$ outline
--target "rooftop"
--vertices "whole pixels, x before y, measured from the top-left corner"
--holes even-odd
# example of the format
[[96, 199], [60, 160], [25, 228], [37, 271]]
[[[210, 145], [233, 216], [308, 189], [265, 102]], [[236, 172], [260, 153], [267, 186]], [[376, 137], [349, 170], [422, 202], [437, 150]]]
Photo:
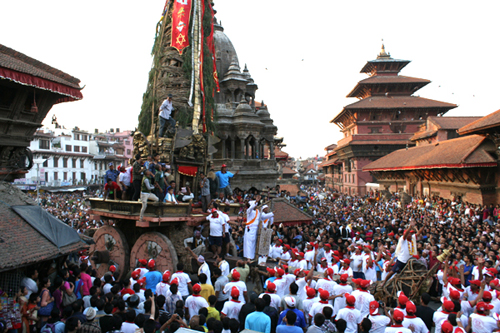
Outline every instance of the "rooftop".
[[[274, 212], [274, 224], [278, 225], [282, 223], [285, 225], [289, 225], [306, 223], [308, 224], [312, 223], [312, 216], [304, 212], [291, 203], [287, 200], [283, 198], [274, 198], [268, 205], [270, 206], [270, 210]], [[280, 189], [284, 190], [283, 185], [280, 185]]]
[[484, 136], [476, 135], [471, 135], [463, 137], [439, 142], [432, 145], [419, 146], [406, 149], [401, 149], [393, 152], [369, 164], [362, 169], [365, 171], [383, 171], [400, 170], [423, 169], [446, 168], [483, 167], [497, 166], [497, 160], [489, 153], [490, 149], [495, 149], [491, 142], [487, 140]]
[[500, 126], [500, 109], [494, 112], [475, 121], [469, 124], [462, 127], [457, 131], [461, 135], [476, 133], [483, 132], [490, 129]]

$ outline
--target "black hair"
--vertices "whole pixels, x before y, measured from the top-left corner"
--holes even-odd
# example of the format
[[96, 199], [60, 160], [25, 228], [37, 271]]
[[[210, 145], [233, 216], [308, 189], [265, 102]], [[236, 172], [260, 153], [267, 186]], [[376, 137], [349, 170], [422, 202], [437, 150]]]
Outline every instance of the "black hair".
[[171, 284], [169, 290], [170, 288], [171, 293], [175, 295], [176, 293], [177, 295], [178, 289], [178, 285], [176, 284]]
[[330, 320], [333, 313], [333, 309], [330, 307], [324, 307], [322, 312], [325, 317], [325, 319], [326, 319]]
[[229, 327], [231, 331], [231, 333], [238, 333], [239, 331], [240, 325], [238, 321], [236, 319], [232, 318], [231, 318], [229, 323]]
[[178, 263], [177, 265], [177, 269], [178, 271], [182, 271], [184, 268], [184, 264], [182, 263]]
[[125, 315], [125, 320], [128, 322], [132, 323], [134, 322], [136, 317], [136, 313], [135, 310], [131, 309], [127, 311]]
[[324, 324], [325, 320], [325, 316], [321, 313], [317, 313], [314, 317], [314, 324], [319, 327], [320, 327]]
[[65, 324], [65, 331], [67, 332], [74, 331], [77, 329], [79, 320], [75, 317], [71, 317], [70, 319], [69, 317]]
[[364, 332], [368, 332], [370, 331], [372, 327], [372, 323], [370, 319], [366, 318], [364, 318], [361, 323], [361, 327], [363, 331]]
[[164, 295], [158, 295], [156, 298], [156, 304], [159, 308], [163, 308], [163, 307], [165, 303], [166, 299]]
[[208, 297], [208, 301], [210, 306], [215, 305], [216, 301], [217, 303], [217, 297], [215, 295], [211, 295]]
[[143, 327], [144, 333], [154, 333], [156, 330], [156, 323], [153, 319], [149, 319], [144, 322]]
[[286, 312], [286, 316], [287, 324], [290, 325], [294, 325], [297, 317], [296, 313], [293, 311], [290, 310]]
[[347, 327], [347, 323], [344, 319], [340, 319], [336, 321], [336, 327], [338, 332], [340, 333], [344, 333]]
[[293, 281], [290, 285], [290, 292], [292, 295], [296, 295], [298, 291], [298, 285], [294, 282]]
[[266, 305], [266, 306], [270, 306], [271, 301], [271, 297], [268, 295], [270, 294], [266, 294], [261, 298], [265, 301]]
[[257, 298], [255, 301], [256, 311], [262, 312], [264, 309], [266, 305], [265, 302], [262, 298]]
[[207, 282], [207, 278], [206, 274], [203, 273], [198, 276], [199, 278], [200, 283], [202, 284], [206, 284]]

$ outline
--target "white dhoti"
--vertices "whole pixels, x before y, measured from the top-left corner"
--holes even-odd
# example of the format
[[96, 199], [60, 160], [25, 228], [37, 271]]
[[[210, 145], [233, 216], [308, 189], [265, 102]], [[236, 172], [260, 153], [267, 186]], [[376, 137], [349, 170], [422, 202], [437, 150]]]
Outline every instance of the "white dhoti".
[[243, 248], [243, 257], [250, 259], [254, 259], [255, 255], [257, 238], [257, 233], [258, 227], [254, 227], [248, 228], [248, 226], [245, 230]]

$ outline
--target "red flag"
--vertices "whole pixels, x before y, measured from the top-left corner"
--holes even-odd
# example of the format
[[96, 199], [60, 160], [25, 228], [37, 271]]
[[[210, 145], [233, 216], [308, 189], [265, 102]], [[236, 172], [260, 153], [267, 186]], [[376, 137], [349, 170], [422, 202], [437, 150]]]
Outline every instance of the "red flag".
[[[219, 80], [217, 72], [216, 63], [215, 45], [214, 42], [213, 38], [214, 32], [214, 13], [213, 8], [210, 2], [209, 3], [209, 8], [211, 12], [211, 30], [210, 34], [207, 38], [207, 45], [212, 56], [213, 66], [213, 78], [216, 84], [216, 92], [220, 92]], [[212, 117], [213, 119], [213, 114]]]
[[182, 54], [184, 48], [189, 46], [188, 32], [189, 28], [189, 22], [191, 14], [191, 6], [192, 8], [191, 0], [175, 0], [174, 7], [172, 15], [172, 33], [171, 46], [175, 48]]

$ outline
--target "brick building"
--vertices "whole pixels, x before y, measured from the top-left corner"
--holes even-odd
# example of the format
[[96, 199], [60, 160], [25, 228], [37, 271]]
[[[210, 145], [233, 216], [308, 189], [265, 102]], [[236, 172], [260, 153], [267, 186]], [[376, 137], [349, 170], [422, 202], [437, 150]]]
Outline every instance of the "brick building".
[[360, 81], [346, 97], [356, 97], [358, 101], [346, 106], [331, 122], [339, 126], [344, 136], [337, 144], [335, 150], [337, 158], [342, 164], [342, 168], [332, 169], [332, 177], [336, 178], [343, 177], [342, 185], [334, 185], [334, 189], [350, 194], [366, 194], [366, 184], [373, 181], [372, 175], [362, 170], [367, 164], [396, 150], [415, 145], [410, 139], [426, 121], [429, 116], [441, 116], [457, 105], [424, 98], [412, 95], [418, 90], [430, 83], [429, 80], [399, 75], [400, 71], [411, 61], [394, 59], [387, 52], [382, 44], [382, 50], [375, 60], [368, 61], [360, 72], [366, 74], [370, 77]]

